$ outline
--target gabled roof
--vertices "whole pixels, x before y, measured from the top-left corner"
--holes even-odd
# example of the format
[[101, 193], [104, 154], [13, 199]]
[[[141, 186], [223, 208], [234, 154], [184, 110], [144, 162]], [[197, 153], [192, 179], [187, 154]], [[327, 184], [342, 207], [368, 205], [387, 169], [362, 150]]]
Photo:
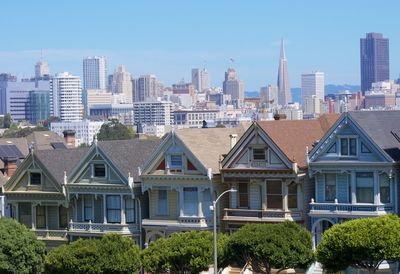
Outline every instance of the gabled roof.
[[62, 184], [64, 179], [64, 171], [66, 171], [68, 175], [85, 155], [88, 152], [89, 148], [75, 148], [77, 149], [53, 150], [44, 150], [34, 151], [34, 159], [38, 159], [52, 176], [56, 179], [57, 183]]
[[306, 156], [306, 146], [311, 150], [314, 142], [320, 140], [324, 135], [337, 120], [341, 116], [338, 114], [323, 114], [318, 119], [306, 120], [287, 120], [261, 121], [257, 123], [260, 127], [292, 162], [296, 162], [299, 167], [307, 167]]
[[349, 112], [349, 114], [354, 121], [366, 132], [373, 141], [389, 155], [392, 159], [396, 161], [400, 161], [400, 134], [400, 111], [356, 111], [352, 112]]
[[155, 150], [161, 143], [162, 139], [151, 140], [139, 139], [135, 139], [131, 140], [124, 140], [102, 141], [97, 143], [99, 147], [107, 156], [118, 169], [128, 178], [129, 172], [136, 183], [140, 180], [139, 178], [138, 167], [142, 167], [146, 161]]
[[230, 147], [230, 139], [229, 135], [234, 134], [238, 135], [237, 139], [239, 139], [250, 125], [249, 123], [243, 123], [233, 128], [193, 128], [176, 130], [176, 134], [200, 161], [207, 168], [212, 168], [213, 173], [219, 173], [219, 163], [221, 155], [227, 154], [231, 148]]

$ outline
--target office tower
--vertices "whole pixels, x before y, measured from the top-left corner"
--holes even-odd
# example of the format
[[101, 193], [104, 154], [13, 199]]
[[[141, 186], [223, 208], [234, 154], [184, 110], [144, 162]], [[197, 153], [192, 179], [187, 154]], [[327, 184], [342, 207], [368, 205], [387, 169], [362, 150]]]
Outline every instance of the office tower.
[[35, 125], [36, 124], [49, 118], [50, 116], [50, 99], [49, 97], [50, 93], [48, 90], [44, 91], [38, 90], [33, 90], [35, 91], [30, 91], [29, 96], [29, 107], [28, 118], [30, 123]]
[[6, 96], [7, 86], [8, 86], [10, 82], [15, 82], [17, 81], [17, 77], [10, 74], [5, 73], [1, 73], [0, 76], [0, 115], [4, 115], [7, 114], [6, 104], [7, 104]]
[[209, 75], [208, 71], [204, 68], [203, 69], [195, 68], [193, 69], [192, 70], [192, 83], [197, 91], [199, 92], [203, 92], [205, 90], [209, 88]]
[[360, 49], [361, 81], [361, 90], [363, 94], [371, 88], [372, 83], [382, 81], [389, 80], [390, 76], [389, 65], [389, 38], [383, 38], [382, 33], [367, 33], [365, 38], [360, 38]]
[[118, 69], [119, 70], [114, 73], [112, 80], [112, 92], [118, 94], [123, 94], [126, 98], [126, 103], [132, 103], [132, 91], [133, 93], [132, 86], [132, 81], [131, 74], [125, 70], [125, 66], [124, 65], [120, 65]]
[[223, 83], [223, 93], [231, 96], [231, 99], [232, 103], [236, 104], [237, 107], [239, 107], [243, 104], [244, 96], [244, 85], [243, 81], [239, 80], [236, 79], [236, 73], [235, 69], [231, 68], [227, 68], [229, 69], [225, 72], [225, 79]]
[[278, 72], [277, 87], [278, 85], [278, 101], [279, 105], [284, 106], [291, 102], [292, 101], [291, 94], [289, 79], [288, 75], [287, 60], [285, 54], [284, 45], [284, 41], [282, 38], [281, 45], [280, 56]]
[[56, 76], [50, 80], [50, 107], [51, 115], [59, 117], [63, 121], [78, 121], [82, 120], [83, 116], [82, 94], [81, 89], [81, 81], [79, 76], [73, 76], [66, 72], [56, 74]]
[[[313, 108], [307, 107], [308, 111], [307, 112], [305, 106], [307, 101], [307, 106], [314, 105], [319, 104], [324, 101], [324, 73], [319, 71], [311, 73], [301, 75], [302, 100], [302, 102], [304, 113], [309, 113]], [[317, 110], [313, 113], [320, 113], [320, 107], [318, 107], [314, 109]], [[317, 103], [309, 103], [316, 101]]]
[[83, 89], [97, 89], [106, 90], [107, 86], [107, 80], [106, 61], [105, 57], [93, 56], [95, 57], [88, 57], [83, 60]]
[[261, 105], [266, 107], [267, 108], [275, 108], [278, 104], [278, 88], [275, 86], [269, 85], [265, 87], [262, 87], [260, 90], [260, 101]]
[[173, 123], [172, 103], [167, 101], [155, 101], [151, 102], [137, 102], [133, 103], [134, 119], [134, 124], [147, 125], [172, 125]]
[[38, 61], [35, 66], [35, 78], [38, 79], [42, 79], [47, 76], [48, 78], [49, 74], [49, 67], [47, 62], [45, 61]]
[[152, 100], [157, 100], [157, 98], [162, 96], [162, 85], [158, 80], [155, 75], [143, 75], [138, 78], [133, 80], [133, 101], [136, 102], [140, 102]]

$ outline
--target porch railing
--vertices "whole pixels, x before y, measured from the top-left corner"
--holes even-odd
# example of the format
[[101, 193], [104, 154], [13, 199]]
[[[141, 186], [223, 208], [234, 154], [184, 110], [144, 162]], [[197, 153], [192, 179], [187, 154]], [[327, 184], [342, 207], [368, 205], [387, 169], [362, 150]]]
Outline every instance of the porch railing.
[[302, 212], [298, 210], [291, 211], [273, 210], [262, 210], [246, 209], [242, 209], [224, 208], [224, 220], [228, 220], [259, 221], [266, 221], [270, 220], [273, 221], [288, 220], [299, 221], [303, 220]]
[[56, 230], [38, 229], [34, 229], [33, 231], [35, 232], [36, 236], [40, 239], [67, 239], [67, 230]]
[[75, 222], [71, 221], [69, 224], [69, 231], [74, 232], [83, 232], [104, 233], [109, 232], [124, 233], [122, 234], [135, 232], [139, 229], [137, 224], [125, 224], [103, 223], [92, 223], [91, 221], [87, 222]]
[[359, 213], [368, 215], [369, 214], [373, 215], [380, 214], [390, 213], [394, 212], [394, 208], [392, 205], [378, 204], [360, 204], [340, 203], [336, 200], [332, 203], [320, 203], [314, 202], [313, 198], [310, 203], [310, 214], [322, 212], [325, 213], [333, 213], [338, 214], [336, 213], [349, 214], [355, 214]]

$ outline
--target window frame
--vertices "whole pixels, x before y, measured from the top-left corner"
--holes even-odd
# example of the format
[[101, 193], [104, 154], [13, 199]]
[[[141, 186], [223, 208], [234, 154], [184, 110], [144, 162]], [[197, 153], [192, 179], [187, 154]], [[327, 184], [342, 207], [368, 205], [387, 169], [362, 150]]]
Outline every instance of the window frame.
[[[253, 147], [252, 150], [252, 161], [261, 162], [267, 162], [268, 160], [267, 153], [267, 149], [264, 147]], [[259, 158], [261, 159], [257, 159], [256, 160], [255, 155], [260, 155], [258, 156], [262, 155], [262, 153], [256, 154], [255, 152], [256, 150], [261, 151], [263, 151], [264, 158], [263, 159]]]
[[[287, 186], [287, 207], [289, 210], [298, 209], [298, 199], [299, 201], [298, 192], [298, 184], [294, 182], [292, 182], [288, 185]], [[295, 197], [296, 207], [290, 207], [290, 197]], [[291, 193], [290, 190], [291, 186], [292, 187], [295, 189], [295, 193]]]
[[[122, 209], [121, 200], [121, 196], [119, 195], [106, 195], [106, 213], [107, 223], [111, 223], [120, 224], [121, 222], [121, 213]], [[110, 207], [109, 202], [109, 198], [118, 198], [115, 200], [119, 201], [119, 207]], [[117, 221], [110, 221], [111, 218], [109, 218], [111, 212], [120, 212], [114, 216], [119, 216]]]
[[[266, 180], [266, 203], [267, 209], [282, 210], [284, 209], [284, 203], [283, 199], [284, 197], [283, 190], [283, 182], [280, 180]], [[270, 182], [279, 183], [280, 185], [280, 194], [270, 194], [270, 192], [268, 189], [268, 183]], [[281, 197], [280, 201], [281, 205], [280, 209], [279, 207], [269, 207], [269, 205], [270, 201], [269, 196], [279, 196]]]
[[[379, 174], [379, 187], [380, 199], [380, 203], [385, 204], [390, 204], [392, 201], [392, 192], [391, 181], [390, 176], [386, 173], [383, 173]], [[388, 186], [383, 188], [387, 188], [388, 190], [388, 201], [382, 201], [382, 196], [383, 198], [382, 191], [383, 187], [382, 186], [382, 178], [383, 176], [387, 176], [387, 180]]]
[[[183, 170], [183, 155], [181, 154], [170, 154], [168, 158], [169, 162], [169, 168], [173, 170]], [[180, 164], [178, 165], [173, 164], [173, 161], [176, 161], [172, 159], [174, 158], [172, 157], [180, 157]]]
[[[249, 183], [247, 182], [238, 182], [237, 187], [237, 196], [238, 200], [237, 205], [238, 208], [248, 209], [249, 207]], [[241, 196], [246, 197], [246, 205], [242, 205], [241, 202]], [[241, 192], [241, 186], [245, 186], [246, 187], [246, 191], [245, 192]]]
[[[334, 202], [338, 195], [338, 191], [337, 186], [338, 188], [337, 179], [337, 174], [335, 173], [325, 173], [323, 179], [324, 177], [324, 201], [327, 202]], [[327, 199], [327, 181], [328, 183], [327, 177], [330, 176], [334, 176], [334, 181], [333, 179], [334, 184], [335, 196], [333, 199]]]
[[[136, 210], [135, 199], [130, 198], [126, 198], [124, 202], [125, 218], [125, 222], [129, 224], [131, 223], [135, 223], [136, 221]], [[129, 215], [130, 213], [128, 212], [133, 212], [132, 217], [133, 215], [133, 220], [129, 220], [128, 216], [131, 216]], [[128, 201], [131, 202], [132, 202], [132, 207], [128, 207]]]
[[[94, 208], [93, 201], [93, 197], [89, 195], [84, 195], [83, 198], [83, 220], [86, 222], [92, 221], [92, 223], [94, 219], [93, 212]], [[88, 215], [87, 211], [87, 209], [89, 213], [90, 212]]]
[[[157, 214], [155, 215], [162, 216], [168, 216], [169, 214], [169, 199], [168, 190], [166, 189], [158, 189], [157, 194]], [[164, 192], [165, 190], [165, 199], [163, 199], [163, 201], [165, 200], [165, 205], [164, 207], [160, 207], [160, 195], [161, 191]], [[162, 209], [163, 208], [165, 209]], [[163, 210], [160, 210], [161, 209]]]
[[[92, 164], [92, 177], [95, 178], [107, 178], [108, 174], [106, 164], [104, 163], [99, 162], [95, 162], [93, 163]], [[104, 168], [104, 176], [97, 176], [96, 173], [96, 166], [100, 166], [101, 164]]]
[[[46, 229], [47, 220], [46, 219], [46, 206], [38, 205], [37, 205], [35, 209], [36, 213], [35, 214], [36, 221], [35, 222], [35, 227], [38, 229]], [[39, 226], [39, 222], [38, 219], [41, 218], [42, 218], [42, 224], [43, 225]], [[41, 215], [39, 215], [39, 209], [42, 209], [43, 211]]]
[[[357, 157], [359, 153], [358, 150], [358, 140], [357, 136], [342, 136], [344, 137], [340, 137], [339, 148], [339, 152], [341, 157]], [[353, 139], [355, 143], [354, 144], [355, 153], [353, 154], [351, 154], [352, 150], [351, 144]], [[344, 155], [343, 151], [344, 153], [343, 145], [344, 140], [346, 140], [346, 150], [347, 150]]]
[[[42, 185], [42, 173], [41, 171], [31, 170], [33, 171], [29, 171], [29, 186], [38, 186]], [[32, 175], [34, 174], [38, 174], [39, 176], [40, 182], [38, 183], [32, 183]]]
[[[375, 195], [374, 191], [375, 185], [374, 187], [375, 181], [375, 179], [374, 172], [368, 171], [361, 171], [355, 173], [356, 195], [356, 199], [357, 203], [366, 204], [374, 204], [375, 200]], [[372, 199], [370, 202], [366, 201], [359, 201], [362, 199], [359, 199], [359, 189], [360, 187], [358, 185], [358, 175], [361, 174], [368, 174], [366, 173], [372, 174], [372, 186], [367, 188], [372, 189]], [[366, 189], [366, 187], [362, 187], [361, 189]]]
[[[198, 210], [199, 198], [198, 200], [199, 188], [197, 187], [184, 187], [182, 188], [183, 200], [183, 215], [189, 217], [198, 216]], [[192, 195], [195, 191], [196, 195], [196, 202], [190, 202], [192, 200], [187, 198], [185, 194], [190, 192], [189, 191], [192, 192]], [[195, 205], [194, 212], [187, 212], [188, 208], [187, 207], [187, 202], [189, 202]]]

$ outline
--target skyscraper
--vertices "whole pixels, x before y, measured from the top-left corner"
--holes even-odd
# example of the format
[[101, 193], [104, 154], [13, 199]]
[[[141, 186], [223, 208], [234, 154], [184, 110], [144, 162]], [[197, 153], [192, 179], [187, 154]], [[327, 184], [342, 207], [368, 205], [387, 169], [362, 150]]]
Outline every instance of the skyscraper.
[[360, 38], [360, 50], [361, 84], [361, 90], [363, 94], [371, 88], [373, 82], [378, 82], [388, 80], [390, 79], [389, 62], [389, 38], [383, 38], [382, 33], [367, 33], [365, 38]]
[[48, 76], [49, 74], [49, 67], [47, 62], [45, 61], [38, 61], [35, 66], [35, 78], [37, 79], [41, 79], [45, 77], [43, 76]]
[[288, 75], [287, 60], [285, 54], [284, 46], [284, 42], [282, 38], [281, 43], [280, 58], [279, 62], [278, 75], [277, 83], [278, 89], [278, 101], [279, 105], [284, 106], [291, 102], [292, 101], [291, 94], [289, 79]]
[[204, 90], [209, 88], [209, 75], [208, 71], [204, 68], [203, 69], [195, 68], [193, 69], [192, 70], [192, 83], [197, 91], [199, 92], [203, 92]]
[[[311, 98], [314, 98], [312, 102], [316, 101], [318, 105], [319, 104], [323, 101], [324, 101], [324, 74], [325, 73], [316, 71], [316, 72], [301, 75], [302, 100], [303, 110], [307, 113], [309, 113], [305, 111], [306, 106], [306, 102], [309, 107]], [[320, 108], [318, 107], [319, 108], [315, 108], [315, 112], [312, 113], [319, 113]]]
[[232, 68], [228, 68], [228, 69], [225, 73], [225, 79], [223, 83], [223, 93], [231, 96], [231, 101], [237, 105], [237, 108], [241, 106], [244, 100], [244, 84], [242, 80], [237, 80], [236, 77], [236, 70]]
[[120, 65], [118, 69], [114, 74], [112, 78], [112, 91], [113, 93], [122, 94], [124, 95], [126, 99], [126, 103], [132, 103], [132, 91], [133, 93], [132, 86], [132, 78], [130, 73], [125, 70], [125, 66], [124, 65]]
[[73, 76], [66, 72], [56, 74], [56, 76], [50, 80], [50, 112], [52, 116], [57, 116], [63, 121], [78, 121], [82, 120], [83, 116], [82, 91], [81, 93], [81, 81], [79, 76]]
[[162, 85], [158, 80], [155, 75], [143, 75], [138, 78], [133, 80], [133, 90], [134, 102], [140, 102], [152, 100], [157, 100], [157, 98], [162, 96]]
[[106, 90], [107, 86], [107, 80], [106, 61], [105, 57], [93, 56], [95, 57], [88, 57], [83, 60], [83, 87], [85, 90], [90, 89], [97, 89]]

